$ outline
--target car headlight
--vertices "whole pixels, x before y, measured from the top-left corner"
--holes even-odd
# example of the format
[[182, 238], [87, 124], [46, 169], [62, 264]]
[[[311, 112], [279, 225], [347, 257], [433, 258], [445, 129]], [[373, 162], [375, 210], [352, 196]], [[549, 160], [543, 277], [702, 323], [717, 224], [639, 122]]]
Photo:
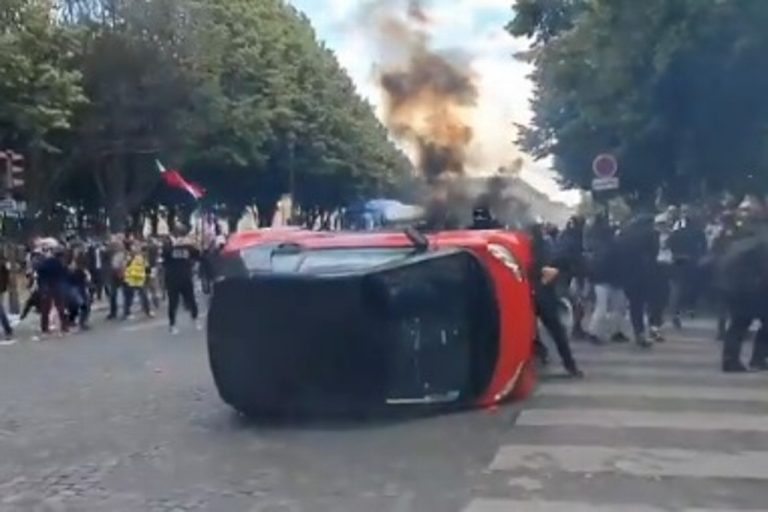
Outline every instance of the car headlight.
[[492, 243], [487, 245], [487, 248], [490, 254], [499, 261], [512, 272], [518, 281], [523, 281], [525, 278], [525, 274], [522, 267], [516, 258], [509, 249], [499, 244]]

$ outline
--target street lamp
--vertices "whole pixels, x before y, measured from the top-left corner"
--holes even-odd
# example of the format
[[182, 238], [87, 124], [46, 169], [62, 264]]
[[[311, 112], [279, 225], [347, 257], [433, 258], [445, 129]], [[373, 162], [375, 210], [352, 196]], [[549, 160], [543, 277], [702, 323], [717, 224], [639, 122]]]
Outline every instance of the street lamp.
[[288, 155], [289, 187], [290, 201], [289, 224], [293, 225], [295, 206], [295, 171], [294, 167], [295, 153], [296, 136], [293, 131], [289, 131], [287, 135]]

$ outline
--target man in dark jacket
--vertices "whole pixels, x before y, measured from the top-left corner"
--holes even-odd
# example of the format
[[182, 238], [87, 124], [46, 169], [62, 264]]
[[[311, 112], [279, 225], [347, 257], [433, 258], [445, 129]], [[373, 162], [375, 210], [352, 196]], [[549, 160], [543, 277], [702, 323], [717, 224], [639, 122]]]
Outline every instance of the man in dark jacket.
[[659, 250], [659, 236], [654, 227], [654, 218], [650, 215], [639, 215], [629, 222], [619, 234], [616, 243], [615, 261], [620, 265], [621, 271], [619, 280], [629, 302], [630, 314], [636, 344], [646, 349], [652, 345], [646, 338], [646, 314], [649, 310], [653, 289], [650, 285], [653, 281]]
[[494, 218], [488, 206], [480, 204], [473, 211], [473, 221], [470, 229], [477, 230], [486, 230], [501, 229], [502, 225]]
[[62, 333], [68, 332], [68, 318], [66, 304], [66, 283], [68, 272], [65, 262], [65, 253], [63, 249], [56, 249], [54, 253], [50, 253], [44, 256], [36, 270], [40, 295], [41, 325], [41, 331], [45, 334], [49, 333], [49, 318], [51, 309], [55, 307], [59, 317]]
[[756, 318], [762, 325], [754, 345], [750, 366], [754, 370], [768, 370], [768, 225], [763, 221], [753, 220], [750, 224], [739, 229], [734, 237], [715, 262], [715, 285], [728, 309], [730, 320], [725, 336], [722, 361], [722, 371], [729, 373], [739, 373], [747, 371], [741, 360], [741, 349], [750, 327]]
[[[200, 253], [192, 241], [183, 236], [178, 236], [172, 238], [163, 250], [162, 260], [164, 269], [165, 283], [168, 296], [168, 312], [170, 332], [175, 335], [179, 333], [176, 324], [176, 319], [179, 304], [182, 300], [186, 308], [190, 313], [197, 329], [201, 328], [198, 319], [199, 312], [194, 290], [194, 267], [200, 258]], [[178, 228], [177, 233], [183, 234], [184, 228]]]
[[[533, 266], [531, 270], [530, 277], [534, 290], [534, 299], [537, 316], [552, 338], [565, 368], [570, 375], [577, 378], [583, 377], [583, 373], [579, 370], [572, 354], [568, 338], [568, 334], [559, 313], [559, 301], [555, 286], [555, 282], [559, 274], [568, 269], [568, 261], [556, 252], [546, 239], [541, 225], [532, 226], [530, 231], [533, 255]], [[541, 342], [537, 339], [537, 349], [542, 357], [546, 360], [546, 350]]]
[[597, 345], [609, 340], [627, 341], [629, 332], [626, 317], [626, 302], [621, 285], [621, 264], [618, 257], [615, 233], [606, 216], [601, 215], [596, 217], [592, 226], [588, 232], [586, 264], [587, 274], [595, 290], [595, 305], [587, 329], [591, 341]]
[[698, 283], [699, 279], [698, 272], [700, 260], [705, 256], [707, 249], [707, 242], [705, 232], [702, 226], [693, 218], [687, 205], [683, 205], [680, 210], [680, 217], [675, 222], [668, 243], [673, 255], [672, 282], [672, 303], [673, 321], [676, 327], [681, 327], [681, 314], [684, 309], [692, 310], [696, 303], [699, 288]]
[[571, 264], [569, 271], [562, 281], [573, 304], [573, 328], [571, 336], [575, 339], [585, 339], [587, 335], [583, 328], [583, 323], [586, 309], [585, 302], [588, 295], [586, 259], [585, 254], [585, 219], [577, 215], [570, 219], [559, 237], [558, 244], [558, 250], [567, 257]]

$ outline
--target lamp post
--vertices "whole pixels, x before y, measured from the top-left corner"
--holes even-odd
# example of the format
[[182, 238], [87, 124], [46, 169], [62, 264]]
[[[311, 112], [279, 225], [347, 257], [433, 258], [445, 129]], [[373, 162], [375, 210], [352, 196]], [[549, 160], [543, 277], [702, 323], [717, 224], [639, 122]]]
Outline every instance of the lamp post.
[[294, 218], [295, 204], [295, 152], [296, 136], [294, 132], [290, 131], [287, 135], [288, 155], [289, 187], [290, 201], [289, 224], [293, 225]]

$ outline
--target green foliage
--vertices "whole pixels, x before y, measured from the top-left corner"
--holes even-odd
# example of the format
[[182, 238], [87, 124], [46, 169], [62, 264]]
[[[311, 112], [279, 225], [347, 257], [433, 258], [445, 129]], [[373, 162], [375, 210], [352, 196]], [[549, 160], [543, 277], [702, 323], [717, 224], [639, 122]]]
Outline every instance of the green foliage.
[[527, 55], [535, 65], [534, 78], [536, 89], [533, 126], [523, 131], [522, 142], [526, 149], [538, 157], [552, 156], [565, 183], [588, 188], [591, 177], [591, 161], [598, 152], [613, 151], [619, 156], [623, 187], [628, 194], [650, 199], [660, 187], [673, 196], [684, 197], [710, 191], [768, 186], [768, 153], [765, 148], [768, 125], [768, 105], [763, 99], [768, 83], [768, 69], [763, 65], [768, 46], [768, 2], [757, 0], [726, 1], [718, 0], [595, 0], [578, 2], [570, 0], [518, 0], [518, 14], [508, 28], [513, 34], [533, 36], [533, 47]]
[[330, 210], [362, 195], [388, 192], [409, 174], [409, 162], [393, 145], [368, 104], [361, 99], [333, 53], [319, 43], [308, 19], [280, 0], [63, 0], [54, 12], [48, 0], [7, 0], [0, 11], [0, 54], [0, 131], [26, 141], [49, 136], [60, 150], [54, 165], [67, 178], [56, 194], [39, 194], [50, 202], [61, 200], [93, 209], [106, 208], [112, 229], [122, 229], [129, 213], [161, 203], [185, 202], [183, 195], [157, 193], [159, 180], [153, 162], [156, 157], [190, 175], [209, 190], [206, 202], [225, 207], [233, 217], [252, 204], [269, 211], [281, 194], [294, 192], [303, 209]]
[[71, 34], [55, 23], [51, 2], [47, 0], [3, 0], [0, 10], [0, 142], [7, 144], [42, 143], [46, 137], [55, 131], [69, 128], [74, 108], [86, 101], [80, 86], [81, 74], [71, 66]]

